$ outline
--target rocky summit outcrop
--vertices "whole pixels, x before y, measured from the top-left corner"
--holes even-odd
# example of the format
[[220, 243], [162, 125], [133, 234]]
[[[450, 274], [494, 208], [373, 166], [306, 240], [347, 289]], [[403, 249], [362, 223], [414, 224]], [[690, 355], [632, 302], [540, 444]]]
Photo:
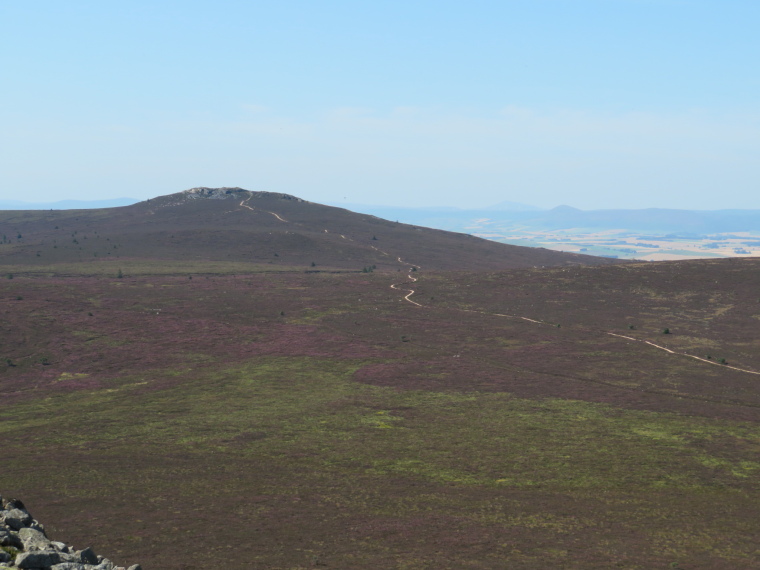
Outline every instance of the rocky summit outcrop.
[[240, 197], [247, 198], [260, 198], [264, 197], [275, 198], [285, 200], [292, 200], [298, 202], [306, 202], [305, 200], [288, 194], [264, 191], [251, 191], [238, 187], [222, 187], [218, 188], [202, 187], [195, 187], [176, 194], [169, 195], [169, 197], [174, 196], [181, 196], [187, 199], [195, 199], [199, 198], [212, 199], [224, 199]]
[[[60, 542], [53, 541], [47, 538], [43, 525], [33, 518], [19, 499], [4, 500], [0, 495], [0, 570], [6, 568], [36, 570], [125, 570], [124, 567], [119, 567], [106, 558], [96, 555], [90, 547], [79, 550]], [[141, 570], [140, 565], [132, 565], [127, 570]]]

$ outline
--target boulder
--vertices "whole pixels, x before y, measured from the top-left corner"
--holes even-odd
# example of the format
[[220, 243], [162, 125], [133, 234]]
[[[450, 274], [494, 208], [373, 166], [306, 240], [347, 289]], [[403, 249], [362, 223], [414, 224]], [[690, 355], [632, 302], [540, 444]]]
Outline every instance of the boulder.
[[52, 541], [51, 543], [54, 549], [58, 550], [59, 551], [67, 553], [71, 551], [71, 549], [64, 543], [56, 541]]
[[3, 500], [2, 504], [4, 509], [7, 510], [17, 509], [26, 510], [24, 503], [18, 499], [9, 499], [7, 500]]
[[93, 550], [89, 547], [77, 552], [76, 555], [81, 563], [92, 565], [97, 565], [99, 562], [98, 557]]
[[20, 539], [23, 545], [23, 549], [27, 551], [36, 550], [48, 550], [54, 548], [49, 539], [41, 531], [31, 528], [21, 528], [18, 533]]
[[53, 550], [44, 550], [40, 551], [23, 552], [17, 555], [15, 563], [18, 568], [27, 569], [44, 569], [60, 563], [62, 562], [60, 553]]
[[[89, 547], [78, 551], [64, 543], [48, 539], [43, 526], [31, 516], [21, 501], [16, 499], [7, 500], [0, 497], [0, 545], [8, 550], [0, 549], [0, 570], [126, 570], [108, 559], [98, 555]], [[141, 570], [140, 565], [132, 565], [129, 570]]]
[[17, 533], [0, 527], [0, 546], [7, 546], [12, 547], [18, 549], [22, 549], [23, 545]]
[[2, 517], [4, 524], [12, 529], [17, 531], [24, 527], [28, 526], [33, 520], [31, 516], [27, 511], [16, 508], [13, 508], [3, 513]]

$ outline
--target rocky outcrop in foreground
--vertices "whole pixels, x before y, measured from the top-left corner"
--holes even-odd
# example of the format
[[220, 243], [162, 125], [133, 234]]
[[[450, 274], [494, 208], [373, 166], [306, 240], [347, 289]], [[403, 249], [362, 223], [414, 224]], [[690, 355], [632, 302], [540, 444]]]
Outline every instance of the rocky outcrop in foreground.
[[[49, 540], [42, 525], [30, 515], [20, 500], [15, 499], [5, 500], [0, 495], [0, 570], [9, 568], [35, 570], [125, 570], [103, 557], [95, 554], [90, 547], [78, 551], [63, 543]], [[133, 565], [126, 570], [141, 570], [140, 565]]]

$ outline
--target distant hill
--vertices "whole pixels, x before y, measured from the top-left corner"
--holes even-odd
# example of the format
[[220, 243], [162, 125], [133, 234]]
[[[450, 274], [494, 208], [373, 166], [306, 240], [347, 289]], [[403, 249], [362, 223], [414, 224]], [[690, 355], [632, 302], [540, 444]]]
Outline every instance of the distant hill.
[[531, 216], [525, 216], [521, 222], [536, 226], [542, 226], [548, 229], [560, 229], [577, 227], [605, 229], [616, 229], [620, 228], [643, 231], [656, 231], [674, 233], [702, 234], [749, 231], [760, 229], [760, 210], [726, 210], [700, 211], [654, 208], [634, 210], [602, 210], [584, 211], [566, 206], [561, 206], [554, 209]]
[[138, 200], [131, 198], [118, 198], [114, 199], [85, 201], [77, 200], [64, 200], [53, 202], [30, 202], [10, 200], [0, 200], [0, 210], [47, 210], [92, 209], [117, 207], [130, 205], [138, 202]]
[[705, 235], [715, 233], [754, 231], [760, 229], [760, 210], [718, 210], [702, 211], [654, 208], [631, 210], [619, 209], [586, 211], [563, 205], [550, 210], [509, 209], [496, 206], [487, 209], [467, 210], [428, 208], [403, 208], [370, 206], [356, 207], [359, 211], [384, 217], [402, 222], [455, 231], [469, 231], [474, 224], [485, 220], [502, 230], [512, 227], [539, 230], [587, 229], [598, 230], [620, 229], [668, 234]]
[[331, 268], [360, 270], [365, 267], [398, 270], [398, 257], [428, 269], [454, 270], [463, 269], [473, 270], [577, 264], [603, 264], [611, 261], [589, 256], [501, 244], [467, 235], [395, 222], [338, 208], [312, 203], [287, 194], [248, 191], [240, 188], [196, 188], [123, 207], [85, 210], [31, 211], [0, 211], [0, 264], [45, 264], [76, 261], [130, 258], [147, 259], [240, 261], [311, 268], [315, 271]]

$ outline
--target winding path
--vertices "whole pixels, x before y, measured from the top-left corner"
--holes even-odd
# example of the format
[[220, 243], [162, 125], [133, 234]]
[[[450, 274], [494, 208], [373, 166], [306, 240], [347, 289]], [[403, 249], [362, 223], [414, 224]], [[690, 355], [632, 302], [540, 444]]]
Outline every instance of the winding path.
[[[683, 352], [675, 351], [647, 340], [639, 339], [614, 333], [607, 331], [598, 331], [611, 336], [634, 342], [645, 344], [674, 355], [686, 357], [697, 360], [704, 363], [755, 375], [760, 375], [760, 372], [756, 371], [724, 364], [711, 360]], [[518, 315], [511, 315], [467, 309], [453, 309], [464, 312], [468, 312], [499, 317], [517, 319], [541, 325], [549, 325], [550, 323]], [[399, 287], [398, 284], [393, 284], [389, 287], [396, 290], [407, 291], [407, 295], [402, 299], [418, 307], [428, 308], [409, 298], [415, 293], [415, 289], [407, 289]], [[410, 267], [408, 277], [413, 283], [419, 279], [412, 276], [412, 268]], [[398, 262], [403, 264], [410, 265], [419, 269], [421, 266], [406, 263], [398, 256]]]
[[[687, 357], [708, 364], [737, 371], [760, 376], [760, 372], [724, 364], [683, 352], [678, 352], [661, 345], [656, 344], [650, 341], [623, 335], [607, 331], [598, 331], [611, 336], [633, 342], [645, 344], [673, 355]], [[465, 312], [477, 313], [488, 316], [517, 319], [540, 325], [549, 325], [550, 323], [518, 315], [512, 315], [467, 309], [453, 309]], [[417, 307], [423, 308], [427, 307], [411, 299], [417, 290], [410, 288], [402, 287], [408, 283], [392, 283], [389, 288], [407, 293], [402, 299]], [[403, 261], [400, 256], [396, 258], [401, 265], [409, 266], [407, 277], [413, 284], [419, 279], [411, 274], [416, 270], [421, 269], [421, 266]], [[250, 198], [242, 201], [239, 206], [254, 211], [253, 207], [246, 205]], [[283, 222], [287, 223], [287, 221], [274, 212], [265, 211]], [[391, 256], [388, 253], [374, 246], [369, 247], [386, 256]], [[342, 234], [337, 234], [343, 239], [351, 240]], [[325, 233], [330, 233], [327, 229], [323, 229]]]
[[[410, 298], [416, 291], [413, 289], [399, 288], [401, 287], [397, 286], [402, 284], [391, 284], [389, 288], [402, 291], [406, 291], [407, 295], [403, 299], [408, 302], [416, 306], [425, 308], [424, 306], [417, 302], [410, 299]], [[421, 268], [421, 266], [404, 262], [399, 256], [397, 259], [399, 263], [410, 266], [408, 272], [407, 277], [412, 283], [416, 282], [418, 278], [411, 276], [412, 272], [416, 270]], [[382, 250], [372, 247], [378, 251]]]
[[[255, 208], [247, 205], [247, 203], [251, 198], [250, 196], [247, 200], [242, 200], [239, 206], [250, 210], [255, 212], [256, 210]], [[287, 223], [288, 221], [279, 216], [277, 213], [269, 211], [263, 210], [262, 209], [263, 212], [268, 213], [272, 215], [276, 218], [282, 222], [283, 222]]]
[[705, 363], [721, 367], [722, 368], [727, 368], [755, 375], [760, 375], [760, 372], [750, 370], [719, 363], [708, 359], [682, 352], [677, 352], [660, 345], [648, 341], [609, 332], [606, 332], [606, 334], [617, 337], [636, 342], [647, 344], [654, 347], [672, 354], [688, 357]]

